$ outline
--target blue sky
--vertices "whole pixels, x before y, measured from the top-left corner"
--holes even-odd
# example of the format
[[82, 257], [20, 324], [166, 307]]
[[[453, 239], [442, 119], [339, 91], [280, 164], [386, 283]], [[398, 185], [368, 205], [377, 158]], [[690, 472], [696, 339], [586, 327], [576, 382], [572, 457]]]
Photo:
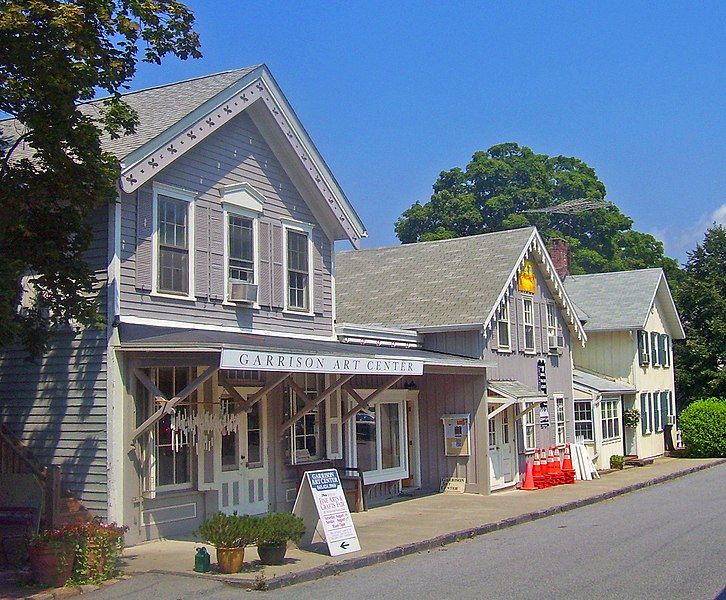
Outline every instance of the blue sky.
[[595, 168], [611, 199], [635, 220], [635, 227], [663, 239], [669, 254], [683, 260], [713, 219], [726, 223], [726, 5], [722, 2], [481, 3], [467, 2], [245, 2], [218, 0], [187, 0], [197, 17], [204, 58], [196, 61], [167, 60], [162, 67], [142, 65], [132, 85], [134, 89], [261, 62], [266, 62], [369, 229], [367, 246], [397, 243], [392, 227], [399, 214], [416, 200], [427, 201], [440, 170], [465, 165], [474, 151], [512, 140], [543, 153], [578, 156]]

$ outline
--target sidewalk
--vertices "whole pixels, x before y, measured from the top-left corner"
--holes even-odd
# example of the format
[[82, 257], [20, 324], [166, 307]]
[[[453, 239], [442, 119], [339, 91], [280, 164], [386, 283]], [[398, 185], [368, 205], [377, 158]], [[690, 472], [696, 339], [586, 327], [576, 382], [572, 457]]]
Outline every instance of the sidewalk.
[[[192, 571], [196, 542], [179, 540], [161, 540], [129, 548], [124, 552], [126, 573], [155, 572], [220, 579], [230, 584], [248, 588], [262, 586], [272, 589], [382, 562], [466, 538], [522, 523], [603, 500], [721, 463], [726, 463], [726, 459], [700, 459], [660, 458], [650, 466], [629, 468], [603, 475], [601, 479], [529, 492], [517, 490], [502, 491], [489, 496], [462, 494], [437, 494], [397, 500], [392, 503], [352, 515], [363, 550], [356, 553], [333, 558], [328, 556], [324, 543], [316, 544], [312, 550], [289, 549], [285, 566], [259, 566], [256, 548], [246, 549], [244, 572], [232, 575], [197, 574]], [[215, 551], [209, 547], [214, 562]]]

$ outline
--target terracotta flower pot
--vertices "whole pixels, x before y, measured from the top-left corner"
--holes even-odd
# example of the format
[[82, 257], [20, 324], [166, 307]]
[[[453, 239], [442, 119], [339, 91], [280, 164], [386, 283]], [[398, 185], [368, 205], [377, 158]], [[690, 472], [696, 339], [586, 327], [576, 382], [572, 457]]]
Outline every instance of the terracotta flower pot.
[[261, 562], [266, 565], [278, 565], [283, 564], [285, 557], [287, 546], [286, 542], [281, 544], [271, 545], [261, 545], [257, 548], [259, 557]]
[[59, 587], [64, 586], [71, 574], [73, 569], [75, 554], [73, 548], [59, 548], [55, 550], [46, 544], [39, 544], [31, 547], [29, 555], [31, 570], [35, 581], [41, 585], [53, 587]]
[[216, 548], [217, 560], [219, 566], [220, 572], [227, 574], [236, 573], [241, 571], [243, 565], [245, 547], [240, 547], [236, 548]]

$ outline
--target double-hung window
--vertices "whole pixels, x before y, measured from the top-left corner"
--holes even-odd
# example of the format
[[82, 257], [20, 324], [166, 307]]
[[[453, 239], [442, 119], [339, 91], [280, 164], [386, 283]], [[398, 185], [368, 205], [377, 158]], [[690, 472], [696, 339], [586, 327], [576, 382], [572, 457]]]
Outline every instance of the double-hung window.
[[[184, 416], [190, 409], [190, 403], [195, 403], [196, 392], [175, 406], [174, 414], [164, 415], [155, 425], [152, 436], [153, 442], [152, 450], [154, 461], [154, 478], [157, 489], [166, 487], [168, 489], [187, 487], [191, 484], [191, 450], [186, 438], [176, 436], [173, 427], [174, 416]], [[149, 377], [168, 400], [183, 390], [190, 382], [192, 378], [191, 370], [187, 367], [161, 367], [156, 369], [151, 369]], [[152, 412], [158, 408], [152, 400], [149, 408]]]
[[192, 244], [191, 209], [193, 205], [187, 198], [173, 196], [156, 192], [157, 253], [156, 268], [156, 292], [185, 296], [189, 296], [191, 288], [191, 270], [190, 251]]
[[671, 363], [671, 358], [670, 337], [666, 334], [660, 334], [660, 344], [659, 348], [661, 357], [661, 364], [665, 367], [669, 367]]
[[556, 438], [557, 445], [564, 445], [566, 436], [566, 423], [565, 412], [564, 397], [560, 396], [555, 396]]
[[528, 298], [523, 298], [523, 319], [525, 352], [531, 353], [535, 352], [535, 336], [534, 313], [533, 300]]
[[640, 366], [644, 366], [649, 364], [650, 360], [649, 340], [649, 336], [647, 332], [643, 330], [638, 330], [637, 334], [639, 362]]
[[287, 228], [286, 232], [287, 284], [287, 309], [302, 312], [310, 312], [310, 264], [309, 235], [305, 232]]
[[650, 332], [651, 358], [651, 362], [652, 366], [660, 366], [659, 347], [659, 334], [656, 332]]
[[581, 437], [586, 441], [592, 441], [594, 440], [592, 408], [592, 402], [588, 400], [575, 400], [574, 405], [574, 420], [575, 434], [576, 438]]
[[227, 212], [228, 237], [228, 276], [230, 281], [237, 282], [255, 283], [255, 266], [254, 219], [231, 212]]
[[[525, 451], [534, 450], [536, 445], [535, 426], [535, 416], [534, 414], [536, 409], [527, 410], [523, 418], [524, 436], [524, 443]], [[531, 407], [532, 403], [525, 404], [525, 409]]]
[[551, 343], [550, 340], [557, 335], [557, 329], [556, 316], [555, 305], [550, 303], [546, 303], [547, 321], [547, 329], [548, 343]]
[[600, 406], [601, 410], [601, 420], [602, 436], [604, 441], [614, 439], [620, 437], [620, 424], [619, 405], [620, 401], [617, 399], [603, 399]]
[[498, 331], [498, 349], [505, 351], [511, 350], [511, 338], [509, 312], [509, 302], [508, 298], [505, 298], [501, 306], [497, 323]]
[[657, 391], [653, 393], [653, 415], [654, 431], [659, 432], [663, 430], [662, 414], [661, 395], [662, 394]]

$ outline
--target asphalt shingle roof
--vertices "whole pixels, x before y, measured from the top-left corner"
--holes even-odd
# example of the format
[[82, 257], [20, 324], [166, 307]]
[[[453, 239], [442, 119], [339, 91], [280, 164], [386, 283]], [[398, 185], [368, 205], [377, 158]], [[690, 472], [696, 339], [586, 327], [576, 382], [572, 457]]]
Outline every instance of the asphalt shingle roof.
[[[137, 112], [139, 123], [134, 133], [114, 140], [107, 136], [102, 137], [103, 148], [121, 159], [165, 131], [205, 102], [257, 68], [257, 66], [228, 71], [124, 94], [123, 99]], [[0, 120], [0, 135], [4, 139], [15, 140], [23, 131], [15, 119]], [[91, 115], [102, 105], [103, 99], [81, 104], [80, 110]], [[32, 147], [21, 145], [14, 154], [14, 159], [32, 156]]]
[[535, 229], [531, 227], [460, 238], [346, 252], [336, 254], [336, 299], [337, 319], [339, 323], [381, 324], [405, 327], [474, 324], [484, 324]]
[[642, 328], [645, 324], [654, 296], [663, 273], [660, 268], [584, 275], [568, 276], [564, 282], [565, 289], [572, 302], [585, 313], [586, 321], [584, 325], [585, 331], [621, 330]]
[[629, 394], [637, 391], [634, 387], [626, 382], [618, 381], [607, 378], [603, 375], [599, 376], [589, 372], [577, 369], [573, 369], [573, 383], [604, 393], [625, 393]]

